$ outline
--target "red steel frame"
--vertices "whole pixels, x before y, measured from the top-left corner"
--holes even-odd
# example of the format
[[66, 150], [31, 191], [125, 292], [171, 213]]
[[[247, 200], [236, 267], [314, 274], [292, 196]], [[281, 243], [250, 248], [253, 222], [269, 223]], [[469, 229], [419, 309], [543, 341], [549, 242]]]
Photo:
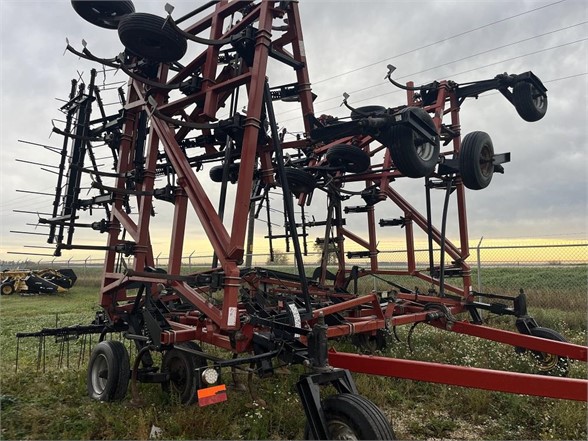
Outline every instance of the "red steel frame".
[[[120, 147], [114, 198], [109, 227], [100, 303], [114, 323], [132, 308], [137, 283], [151, 285], [155, 294], [157, 284], [163, 284], [195, 306], [196, 310], [169, 319], [171, 330], [161, 331], [161, 343], [170, 344], [191, 340], [204, 341], [235, 352], [251, 351], [254, 327], [240, 319], [245, 312], [239, 302], [239, 290], [244, 283], [253, 291], [263, 283], [282, 293], [303, 295], [300, 283], [264, 276], [241, 276], [240, 269], [244, 257], [246, 232], [255, 166], [258, 159], [261, 164], [260, 172], [266, 184], [275, 184], [270, 145], [256, 143], [262, 124], [263, 96], [272, 50], [301, 64], [295, 70], [301, 112], [307, 135], [311, 130], [307, 117], [313, 114], [312, 96], [304, 49], [298, 2], [288, 2], [285, 10], [275, 1], [249, 2], [230, 2], [223, 0], [214, 6], [214, 11], [184, 30], [195, 35], [208, 31], [211, 39], [224, 39], [236, 35], [256, 21], [258, 28], [255, 38], [253, 64], [238, 71], [231, 66], [219, 67], [219, 46], [209, 46], [178, 72], [171, 74], [166, 64], [160, 65], [157, 82], [175, 84], [200, 71], [203, 80], [201, 90], [188, 96], [173, 99], [165, 90], [147, 86], [137, 79], [129, 79], [122, 140]], [[334, 337], [377, 330], [396, 325], [424, 322], [452, 331], [586, 361], [586, 347], [498, 330], [461, 321], [432, 320], [423, 305], [429, 303], [444, 304], [453, 315], [465, 312], [467, 303], [472, 300], [470, 270], [466, 262], [469, 255], [465, 192], [463, 184], [458, 178], [455, 183], [458, 212], [459, 246], [445, 240], [446, 253], [463, 272], [463, 287], [445, 285], [460, 298], [425, 295], [397, 294], [397, 302], [384, 303], [377, 293], [359, 296], [341, 294], [341, 302], [313, 310], [311, 319], [302, 324], [312, 326], [319, 317], [337, 313], [345, 315], [347, 323], [328, 327], [328, 337]], [[191, 131], [185, 127], [175, 128], [152, 112], [156, 109], [167, 116], [193, 123], [213, 122], [232, 92], [241, 86], [247, 90], [247, 105], [238, 179], [231, 228], [226, 227], [204, 187], [202, 176], [193, 169], [179, 144]], [[440, 365], [411, 361], [330, 352], [330, 365], [356, 371], [465, 386], [570, 399], [586, 399], [586, 381], [545, 377]], [[346, 266], [342, 238], [348, 239], [370, 252], [370, 267], [360, 274], [411, 275], [438, 286], [440, 281], [416, 267], [414, 225], [429, 233], [427, 219], [392, 187], [392, 181], [403, 176], [394, 168], [389, 149], [385, 149], [384, 161], [363, 174], [338, 176], [341, 182], [364, 182], [366, 186], [379, 185], [381, 199], [388, 199], [403, 211], [406, 222], [407, 270], [387, 270], [379, 267], [374, 207], [367, 211], [368, 239], [341, 225], [335, 226], [339, 247], [339, 269], [335, 286], [340, 286], [350, 271]], [[203, 289], [195, 290], [179, 275], [189, 209], [195, 213], [218, 258], [221, 267], [210, 269], [224, 274], [222, 308], [210, 303]], [[145, 268], [155, 266], [150, 234], [156, 164], [160, 145], [177, 176], [167, 275], [145, 272]], [[124, 209], [125, 174], [133, 169], [134, 150], [139, 114], [143, 109], [150, 113], [150, 128], [145, 153], [145, 176], [136, 188], [137, 215], [133, 219]], [[460, 132], [459, 103], [449, 83], [441, 82], [436, 104], [426, 107], [440, 133], [444, 115], [450, 116], [449, 128], [456, 133]], [[328, 148], [334, 144], [354, 143], [373, 157], [383, 149], [369, 136], [343, 138], [326, 144], [313, 144], [309, 138], [281, 144], [284, 150], [311, 146], [316, 156], [308, 165], [320, 165]], [[117, 247], [130, 239], [134, 242], [132, 266], [124, 271], [117, 269]], [[310, 296], [320, 298], [335, 294], [332, 286], [325, 286], [324, 278], [310, 288]], [[286, 17], [288, 29], [276, 39], [273, 35], [272, 24], [275, 19]], [[228, 17], [246, 7], [251, 8], [238, 24], [228, 27]], [[460, 152], [460, 135], [452, 139], [452, 150], [443, 153], [447, 158]], [[442, 241], [441, 232], [434, 227], [430, 232], [437, 245]], [[408, 106], [420, 106], [413, 93], [408, 92]], [[214, 145], [208, 145], [206, 153], [218, 152]], [[306, 195], [301, 195], [299, 204], [306, 203]], [[240, 338], [230, 342], [237, 331]]]

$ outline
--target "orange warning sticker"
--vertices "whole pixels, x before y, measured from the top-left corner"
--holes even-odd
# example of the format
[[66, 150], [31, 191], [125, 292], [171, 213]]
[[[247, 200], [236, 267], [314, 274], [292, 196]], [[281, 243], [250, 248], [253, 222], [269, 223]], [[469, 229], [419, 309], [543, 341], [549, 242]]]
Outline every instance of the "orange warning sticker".
[[225, 401], [227, 400], [226, 387], [223, 383], [223, 385], [214, 386], [198, 390], [197, 392], [198, 398], [198, 405], [201, 407]]

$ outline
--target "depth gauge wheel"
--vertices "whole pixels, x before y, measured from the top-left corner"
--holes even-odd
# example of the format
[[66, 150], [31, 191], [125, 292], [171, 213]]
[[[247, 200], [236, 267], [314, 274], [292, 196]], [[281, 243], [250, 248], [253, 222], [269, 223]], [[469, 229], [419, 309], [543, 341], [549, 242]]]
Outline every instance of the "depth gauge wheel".
[[[394, 432], [382, 411], [373, 403], [360, 395], [347, 393], [343, 393], [337, 395], [331, 396], [322, 401], [322, 407], [324, 411], [327, 422], [328, 436], [328, 440], [392, 440], [396, 439]], [[309, 440], [314, 439], [308, 423], [305, 428], [305, 439]]]
[[[535, 351], [531, 351], [533, 356], [537, 362], [539, 373], [552, 376], [566, 377], [569, 372], [569, 358], [543, 352]], [[567, 341], [562, 335], [552, 329], [541, 327], [530, 328], [531, 335], [536, 337], [563, 342]]]
[[[423, 138], [411, 128], [405, 125], [394, 125], [389, 130], [389, 137], [390, 143], [388, 146], [393, 161], [398, 170], [405, 176], [413, 178], [420, 178], [430, 175], [433, 171], [439, 158], [440, 146], [438, 138], [434, 144]], [[429, 114], [424, 109], [418, 108], [410, 108], [410, 111], [417, 115], [424, 121], [435, 131], [435, 126], [433, 121]]]
[[386, 111], [386, 107], [377, 105], [371, 105], [369, 106], [365, 106], [357, 108], [351, 112], [351, 120], [357, 120], [363, 118], [367, 116], [373, 116], [384, 113]]
[[520, 81], [513, 86], [513, 101], [516, 111], [525, 121], [534, 122], [543, 118], [546, 113], [548, 104], [547, 95], [536, 88], [530, 82], [524, 81]]
[[118, 341], [102, 341], [95, 346], [92, 352], [87, 373], [87, 390], [90, 397], [99, 401], [115, 401], [123, 399], [127, 391], [130, 374], [130, 367], [129, 356], [126, 348], [122, 342]]
[[187, 48], [187, 42], [185, 38], [177, 33], [162, 17], [146, 13], [134, 13], [126, 15], [120, 22], [118, 28], [118, 34], [121, 41], [126, 48], [134, 54], [154, 62], [172, 62], [180, 60], [186, 52]]
[[326, 155], [327, 162], [332, 167], [336, 167], [351, 173], [360, 173], [366, 171], [370, 165], [370, 158], [368, 154], [360, 148], [352, 145], [344, 144], [338, 144], [329, 148]]
[[[284, 168], [284, 174], [289, 186], [291, 192], [297, 197], [299, 197], [301, 193], [311, 193], [315, 188], [317, 183], [314, 176], [306, 171], [294, 168]], [[282, 181], [280, 175], [275, 177], [280, 185]]]
[[479, 190], [487, 187], [490, 183], [492, 179], [494, 171], [493, 159], [494, 151], [492, 141], [490, 137], [487, 133], [480, 131], [476, 131], [467, 134], [462, 141], [459, 157], [459, 167], [463, 183], [468, 188], [474, 190]]
[[13, 284], [8, 282], [9, 283], [4, 283], [0, 285], [0, 291], [1, 295], [10, 295], [14, 293], [15, 291], [14, 285]]
[[108, 29], [117, 29], [120, 21], [124, 16], [135, 12], [133, 1], [128, 1], [116, 0], [118, 1], [104, 0], [99, 1], [93, 0], [72, 0], [71, 3], [74, 10], [85, 20], [95, 25]]
[[[176, 348], [173, 348], [165, 352], [163, 357], [161, 371], [169, 373], [170, 377], [170, 381], [166, 383], [162, 383], [162, 387], [165, 392], [177, 395], [181, 404], [190, 405], [197, 402], [197, 393], [199, 382], [195, 372], [196, 369], [205, 366], [206, 362], [203, 358], [181, 350]], [[187, 342], [180, 345], [192, 350], [201, 351], [201, 348], [195, 342]]]
[[[211, 168], [209, 172], [209, 176], [213, 182], [221, 183], [223, 178], [224, 165], [216, 165]], [[228, 181], [235, 184], [238, 180], [239, 168], [239, 163], [233, 163], [229, 165], [228, 174]]]

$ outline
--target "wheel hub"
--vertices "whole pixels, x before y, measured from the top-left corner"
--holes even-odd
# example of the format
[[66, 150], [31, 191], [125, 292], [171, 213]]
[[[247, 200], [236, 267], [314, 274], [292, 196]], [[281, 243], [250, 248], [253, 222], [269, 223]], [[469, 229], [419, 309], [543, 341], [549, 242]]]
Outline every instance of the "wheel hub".
[[417, 154], [422, 160], [426, 161], [430, 160], [433, 156], [435, 149], [434, 145], [421, 139], [417, 139], [415, 143], [416, 150]]
[[357, 440], [359, 439], [357, 435], [353, 429], [346, 423], [337, 419], [329, 421], [328, 426], [330, 439], [335, 440]]
[[105, 390], [106, 384], [108, 377], [108, 366], [106, 357], [101, 353], [96, 359], [92, 366], [91, 377], [91, 383], [93, 388], [96, 393], [100, 394]]

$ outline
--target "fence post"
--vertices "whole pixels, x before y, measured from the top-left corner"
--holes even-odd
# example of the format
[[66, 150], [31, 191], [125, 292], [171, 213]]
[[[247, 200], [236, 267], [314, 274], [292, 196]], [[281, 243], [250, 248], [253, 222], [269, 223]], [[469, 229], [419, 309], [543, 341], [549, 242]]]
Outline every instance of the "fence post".
[[191, 254], [188, 257], [190, 271], [192, 268], [192, 264], [191, 260], [193, 255], [195, 251], [194, 249]]
[[484, 237], [482, 236], [477, 246], [477, 288], [478, 292], [481, 292], [481, 257], [480, 248]]
[[159, 266], [159, 257], [161, 254], [161, 252], [160, 252], [155, 259], [155, 265], [157, 269]]

